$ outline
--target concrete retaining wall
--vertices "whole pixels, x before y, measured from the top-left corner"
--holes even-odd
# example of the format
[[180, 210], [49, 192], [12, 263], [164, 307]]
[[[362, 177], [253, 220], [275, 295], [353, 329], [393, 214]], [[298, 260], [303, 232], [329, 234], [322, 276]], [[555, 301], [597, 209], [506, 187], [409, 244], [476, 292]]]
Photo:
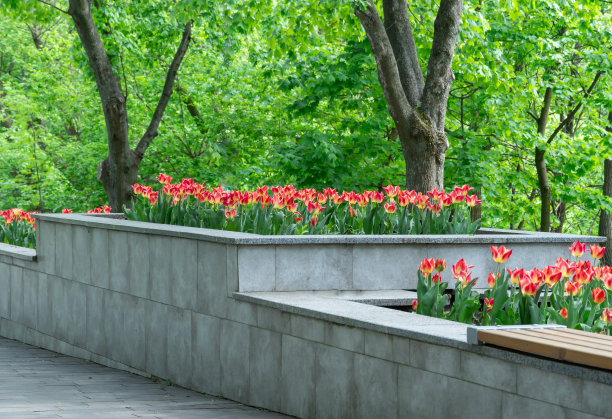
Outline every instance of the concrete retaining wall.
[[[301, 284], [316, 283], [325, 289], [324, 277], [335, 275], [358, 289], [355, 273], [365, 257], [350, 239], [322, 238], [323, 251], [295, 242], [288, 251], [275, 239], [262, 243], [258, 236], [195, 230], [76, 215], [57, 216], [45, 215], [38, 219], [38, 248], [36, 252], [0, 245], [0, 335], [46, 348], [146, 375], [154, 375], [197, 390], [300, 417], [472, 417], [478, 410], [492, 417], [537, 417], [554, 414], [569, 417], [610, 417], [608, 395], [612, 389], [610, 373], [465, 343], [465, 325], [362, 304], [309, 292], [258, 293], [238, 291], [269, 291], [270, 285], [255, 285], [274, 277], [274, 291], [294, 277]], [[417, 267], [404, 258], [401, 264], [411, 271]], [[329, 256], [342, 267], [321, 260]], [[353, 272], [350, 281], [343, 275]], [[273, 257], [273, 268], [266, 263]]]

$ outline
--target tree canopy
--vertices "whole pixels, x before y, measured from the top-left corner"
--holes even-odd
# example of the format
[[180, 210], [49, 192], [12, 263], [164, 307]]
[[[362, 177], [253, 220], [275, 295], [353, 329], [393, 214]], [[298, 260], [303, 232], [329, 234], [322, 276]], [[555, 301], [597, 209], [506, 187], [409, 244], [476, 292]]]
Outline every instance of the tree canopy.
[[[263, 184], [294, 183], [296, 187], [379, 188], [388, 184], [405, 184], [406, 166], [396, 121], [390, 116], [371, 46], [355, 10], [368, 2], [313, 0], [258, 2], [253, 0], [211, 2], [196, 0], [93, 0], [92, 17], [126, 104], [130, 147], [135, 150], [152, 119], [187, 22], [192, 22], [191, 41], [179, 68], [159, 127], [138, 168], [138, 182], [152, 182], [159, 171], [230, 187], [253, 187]], [[542, 229], [543, 214], [549, 213], [549, 230], [587, 233], [595, 226], [600, 209], [612, 210], [612, 203], [601, 194], [604, 158], [612, 158], [612, 4], [596, 0], [558, 1], [464, 0], [452, 61], [453, 79], [443, 126], [449, 145], [444, 166], [444, 184], [469, 184], [481, 191], [484, 226]], [[96, 80], [72, 18], [67, 15], [69, 0], [2, 0], [0, 20], [0, 122], [0, 208], [17, 207], [40, 211], [56, 211], [62, 208], [86, 209], [106, 203], [108, 198], [98, 178], [98, 164], [108, 155], [107, 128]], [[417, 63], [426, 82], [439, 1], [407, 1], [406, 8], [413, 34]], [[382, 2], [373, 2], [383, 22], [388, 22]]]

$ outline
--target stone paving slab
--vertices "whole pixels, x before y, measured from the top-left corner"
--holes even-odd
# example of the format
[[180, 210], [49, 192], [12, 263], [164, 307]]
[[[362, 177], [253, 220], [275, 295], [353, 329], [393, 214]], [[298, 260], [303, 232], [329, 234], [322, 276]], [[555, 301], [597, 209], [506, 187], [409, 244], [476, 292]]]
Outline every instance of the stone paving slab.
[[75, 358], [66, 356], [0, 337], [0, 417], [8, 417], [12, 419], [31, 418], [200, 418], [208, 419], [279, 418], [287, 416], [250, 407], [235, 402], [156, 382], [150, 379]]

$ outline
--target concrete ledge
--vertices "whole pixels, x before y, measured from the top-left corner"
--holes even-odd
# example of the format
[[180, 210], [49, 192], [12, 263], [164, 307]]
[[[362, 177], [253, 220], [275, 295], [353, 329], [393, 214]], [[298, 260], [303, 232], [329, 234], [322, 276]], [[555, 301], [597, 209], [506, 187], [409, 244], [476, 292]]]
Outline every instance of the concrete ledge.
[[36, 261], [36, 250], [24, 247], [10, 245], [8, 244], [0, 243], [0, 255], [8, 256], [13, 258], [18, 259], [29, 261]]
[[509, 350], [505, 350], [492, 347], [472, 344], [468, 342], [468, 329], [474, 327], [467, 324], [359, 303], [347, 300], [345, 295], [331, 293], [303, 292], [280, 292], [254, 293], [234, 293], [236, 299], [275, 308], [282, 311], [332, 323], [391, 335], [431, 344], [431, 348], [446, 347], [488, 356], [498, 359], [541, 369], [552, 373], [570, 376], [576, 378], [595, 381], [603, 384], [612, 385], [612, 373], [597, 369], [543, 358]]

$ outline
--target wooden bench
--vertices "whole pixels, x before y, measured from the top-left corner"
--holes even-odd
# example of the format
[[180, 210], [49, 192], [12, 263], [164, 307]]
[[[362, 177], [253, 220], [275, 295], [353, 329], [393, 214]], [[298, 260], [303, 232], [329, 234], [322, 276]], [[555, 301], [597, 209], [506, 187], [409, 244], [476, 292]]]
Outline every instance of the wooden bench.
[[612, 337], [553, 325], [523, 325], [519, 326], [468, 327], [468, 342], [474, 344], [487, 344], [550, 358], [608, 370], [612, 370]]

